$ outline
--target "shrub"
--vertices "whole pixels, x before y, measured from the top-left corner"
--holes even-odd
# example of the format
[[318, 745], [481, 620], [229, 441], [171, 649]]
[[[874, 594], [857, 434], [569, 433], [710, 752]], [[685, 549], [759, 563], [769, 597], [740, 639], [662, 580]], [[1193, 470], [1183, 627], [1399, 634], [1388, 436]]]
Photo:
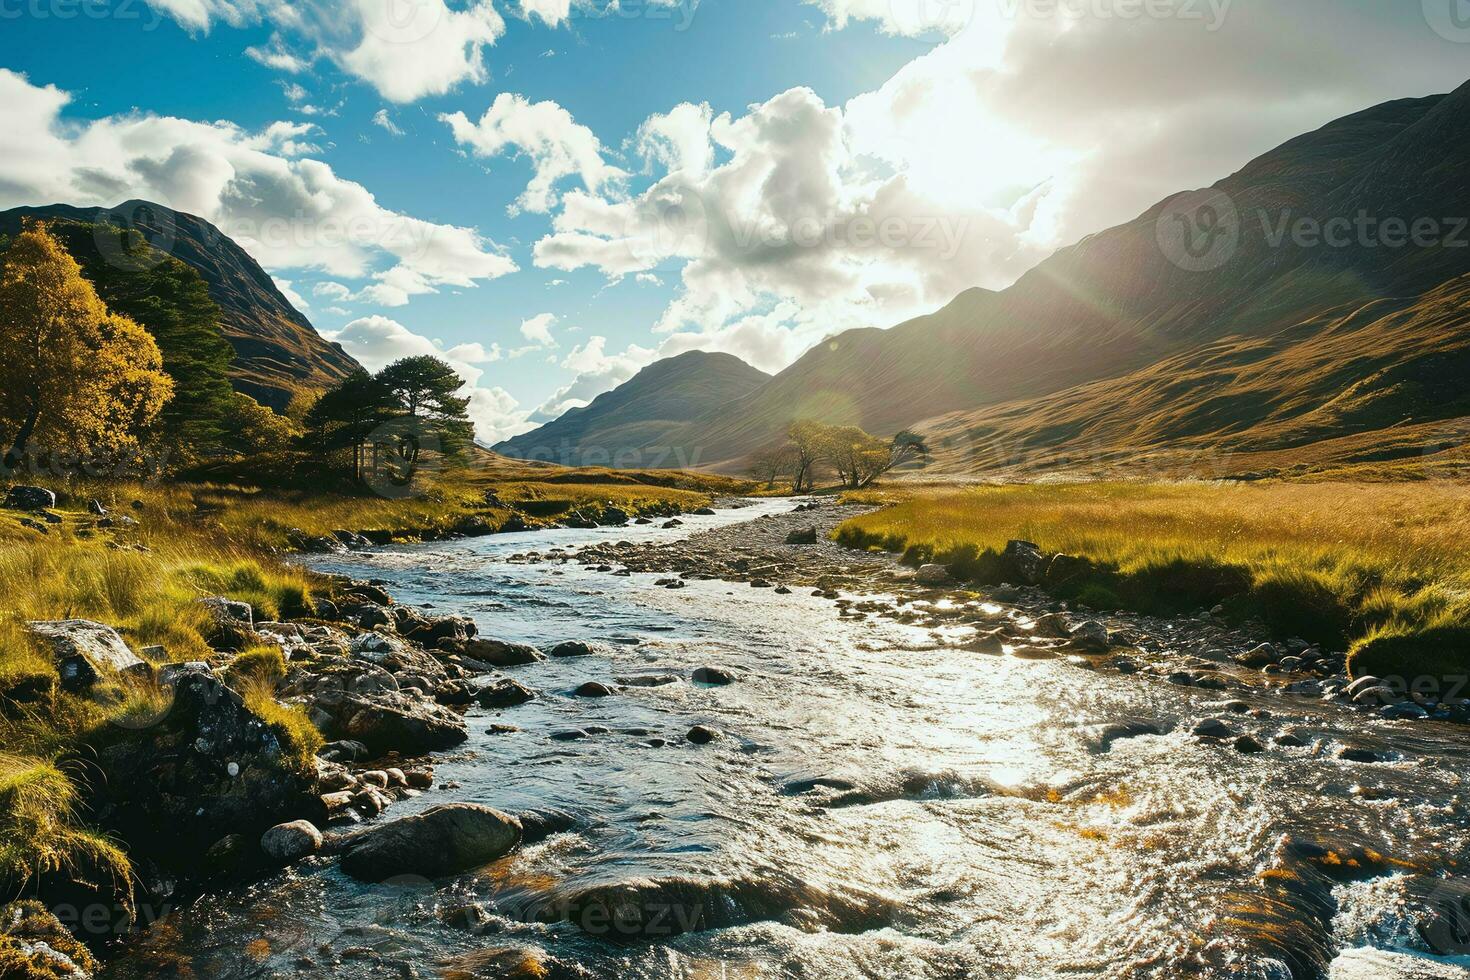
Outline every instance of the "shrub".
[[273, 645], [262, 645], [247, 650], [238, 655], [225, 671], [224, 681], [233, 688], [244, 691], [251, 682], [259, 682], [272, 688], [287, 676], [286, 660], [280, 647]]

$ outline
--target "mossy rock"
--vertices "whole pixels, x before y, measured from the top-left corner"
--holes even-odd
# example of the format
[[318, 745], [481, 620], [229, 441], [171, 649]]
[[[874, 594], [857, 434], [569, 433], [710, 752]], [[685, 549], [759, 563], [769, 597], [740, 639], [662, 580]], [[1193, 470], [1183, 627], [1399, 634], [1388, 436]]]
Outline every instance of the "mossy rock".
[[97, 970], [97, 963], [88, 950], [65, 929], [57, 918], [39, 903], [27, 901], [0, 906], [0, 976], [8, 980], [84, 980]]

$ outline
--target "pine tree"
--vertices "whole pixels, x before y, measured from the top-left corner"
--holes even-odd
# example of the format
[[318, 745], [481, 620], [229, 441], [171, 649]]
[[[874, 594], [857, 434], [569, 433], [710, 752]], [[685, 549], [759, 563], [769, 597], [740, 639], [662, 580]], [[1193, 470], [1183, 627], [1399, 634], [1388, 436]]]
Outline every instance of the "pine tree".
[[358, 369], [320, 397], [306, 415], [307, 439], [319, 451], [325, 453], [351, 451], [350, 473], [354, 482], [362, 479], [365, 460], [365, 445], [374, 432], [394, 419], [402, 416], [404, 411], [397, 397], [389, 387], [363, 369]]
[[[430, 355], [421, 355], [398, 360], [384, 368], [376, 378], [394, 392], [413, 422], [419, 439], [430, 437], [437, 441], [445, 455], [457, 455], [467, 447], [473, 438], [473, 428], [467, 414], [469, 399], [455, 394], [465, 387], [465, 382], [446, 361]], [[407, 454], [412, 463], [417, 461], [417, 451], [416, 447]]]

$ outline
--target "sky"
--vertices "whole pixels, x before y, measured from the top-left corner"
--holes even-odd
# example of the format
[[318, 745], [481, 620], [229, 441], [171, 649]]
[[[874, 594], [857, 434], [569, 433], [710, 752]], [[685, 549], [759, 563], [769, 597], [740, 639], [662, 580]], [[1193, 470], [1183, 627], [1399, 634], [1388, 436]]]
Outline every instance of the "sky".
[[410, 353], [442, 355], [465, 378], [479, 438], [491, 444], [586, 403], [658, 358], [696, 349], [728, 351], [771, 373], [784, 368], [822, 338], [851, 327], [888, 327], [939, 308], [968, 287], [1003, 288], [1059, 247], [1135, 216], [1173, 193], [1207, 186], [1289, 138], [1381, 101], [1449, 92], [1470, 78], [1470, 0], [342, 0], [0, 0], [0, 208], [57, 203], [106, 207], [140, 197], [208, 218], [247, 249], [319, 329], [372, 370]]

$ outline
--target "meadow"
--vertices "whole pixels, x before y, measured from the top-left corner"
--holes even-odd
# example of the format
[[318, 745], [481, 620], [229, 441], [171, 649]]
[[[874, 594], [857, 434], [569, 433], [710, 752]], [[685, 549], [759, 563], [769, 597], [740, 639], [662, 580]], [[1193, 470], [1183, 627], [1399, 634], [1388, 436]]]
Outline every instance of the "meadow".
[[999, 557], [1009, 539], [1031, 540], [1048, 553], [1074, 554], [1091, 562], [1085, 573], [1055, 588], [1062, 597], [1097, 609], [1125, 609], [1164, 614], [1191, 614], [1221, 604], [1232, 619], [1260, 619], [1274, 632], [1348, 650], [1353, 675], [1455, 677], [1470, 673], [1470, 495], [1461, 482], [1410, 483], [1097, 483], [1044, 485], [888, 487], [847, 497], [888, 507], [847, 521], [835, 534], [844, 545], [901, 552], [908, 562], [942, 562], [967, 579], [995, 585], [1004, 574]]

